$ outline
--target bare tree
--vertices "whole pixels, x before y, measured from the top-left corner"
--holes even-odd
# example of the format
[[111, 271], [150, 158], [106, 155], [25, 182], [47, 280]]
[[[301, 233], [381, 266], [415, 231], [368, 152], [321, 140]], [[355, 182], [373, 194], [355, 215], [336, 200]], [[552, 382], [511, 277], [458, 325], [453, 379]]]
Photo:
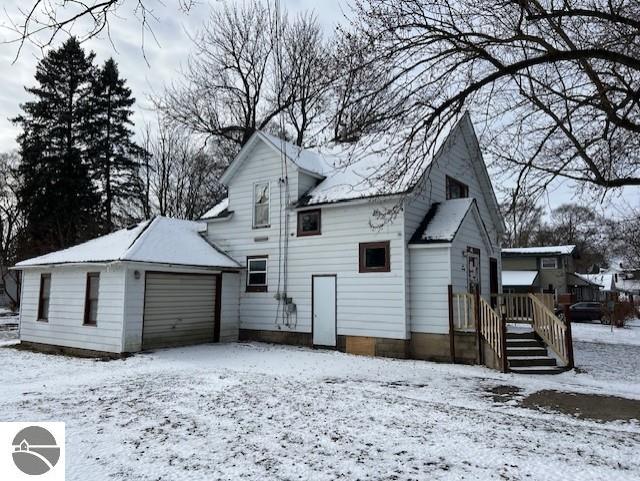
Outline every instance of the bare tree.
[[[400, 131], [403, 143], [414, 148], [404, 148], [403, 168], [418, 172], [412, 165], [424, 162], [422, 151], [414, 146], [434, 141], [434, 132], [458, 117], [468, 108], [487, 128], [485, 145], [494, 160], [520, 181], [527, 177], [532, 188], [544, 189], [555, 177], [570, 178], [599, 190], [640, 184], [640, 2], [620, 0], [551, 1], [533, 0], [491, 0], [479, 2], [475, 0], [361, 0], [356, 3], [351, 33], [376, 56], [366, 60], [367, 69], [374, 63], [378, 72], [391, 72], [390, 80], [384, 87], [391, 90], [394, 102], [386, 106], [391, 118], [383, 118], [387, 128]], [[377, 87], [359, 96], [354, 102], [367, 105], [380, 92]]]
[[[131, 7], [141, 27], [141, 45], [144, 52], [145, 33], [153, 35], [152, 23], [157, 20], [153, 10], [158, 2], [151, 0], [30, 0], [23, 3], [18, 9], [17, 15], [8, 17], [9, 28], [15, 33], [14, 38], [8, 41], [18, 45], [16, 56], [17, 60], [25, 43], [29, 42], [40, 48], [50, 47], [60, 35], [74, 35], [82, 42], [106, 32], [110, 39], [110, 23], [114, 17], [118, 16], [119, 10], [126, 5]], [[186, 12], [191, 10], [198, 0], [174, 0], [179, 10]]]
[[[19, 281], [18, 274], [7, 269], [16, 262], [17, 246], [23, 226], [23, 217], [18, 205], [16, 193], [18, 182], [16, 170], [19, 157], [16, 152], [0, 154], [0, 275], [4, 284], [7, 285], [7, 278], [12, 277], [17, 286]], [[12, 304], [19, 305], [19, 298], [13, 298], [13, 293], [9, 290], [5, 290]]]
[[187, 219], [196, 219], [225, 195], [224, 187], [217, 181], [228, 164], [215, 160], [228, 157], [209, 151], [200, 139], [182, 128], [159, 119], [157, 126], [145, 130], [143, 145], [150, 155], [141, 163], [140, 180], [141, 199], [139, 203], [142, 216], [146, 218], [155, 212], [161, 215]]
[[190, 58], [180, 81], [168, 88], [163, 96], [156, 99], [156, 106], [166, 118], [195, 132], [220, 141], [243, 145], [257, 129], [276, 128], [281, 115], [291, 122], [279, 130], [293, 128], [297, 143], [302, 144], [307, 131], [322, 110], [327, 87], [321, 75], [326, 74], [324, 46], [317, 21], [313, 16], [297, 16], [291, 24], [285, 15], [275, 11], [264, 3], [254, 0], [238, 3], [226, 3], [220, 8], [214, 9], [202, 30], [193, 40], [194, 51]]
[[507, 200], [501, 204], [501, 208], [506, 227], [506, 231], [504, 236], [503, 241], [505, 247], [525, 247], [532, 246], [536, 241], [536, 237], [541, 227], [543, 214], [543, 208], [536, 203], [536, 198], [524, 192], [514, 189]]

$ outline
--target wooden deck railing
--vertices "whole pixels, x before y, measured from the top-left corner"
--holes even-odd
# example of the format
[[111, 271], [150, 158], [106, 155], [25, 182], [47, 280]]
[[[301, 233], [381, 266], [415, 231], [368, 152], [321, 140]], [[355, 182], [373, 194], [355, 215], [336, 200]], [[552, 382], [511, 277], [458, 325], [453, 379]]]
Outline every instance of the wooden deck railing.
[[541, 300], [534, 295], [530, 295], [533, 317], [532, 325], [535, 331], [555, 353], [568, 367], [573, 368], [573, 354], [570, 323], [566, 323], [557, 318], [552, 310], [547, 307]]
[[494, 351], [502, 364], [504, 362], [505, 344], [506, 340], [505, 331], [502, 320], [499, 314], [492, 309], [491, 305], [482, 298], [480, 298], [480, 318], [481, 334]]
[[519, 323], [517, 322], [528, 323], [532, 322], [533, 316], [533, 309], [531, 301], [531, 296], [533, 296], [546, 306], [549, 310], [553, 311], [555, 303], [554, 294], [540, 293], [531, 294], [521, 293], [505, 293], [501, 294], [493, 294], [492, 297], [498, 307], [504, 306], [505, 316], [508, 322]]
[[453, 311], [453, 326], [455, 330], [464, 330], [462, 331], [474, 330], [476, 327], [475, 299], [473, 294], [469, 293], [453, 293], [451, 299]]

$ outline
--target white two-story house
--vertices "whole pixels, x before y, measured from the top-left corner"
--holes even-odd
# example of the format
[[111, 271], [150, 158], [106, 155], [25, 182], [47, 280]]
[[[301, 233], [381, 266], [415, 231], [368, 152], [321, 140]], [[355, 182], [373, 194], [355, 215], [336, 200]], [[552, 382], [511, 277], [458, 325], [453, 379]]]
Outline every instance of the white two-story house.
[[[259, 131], [253, 135], [221, 178], [228, 189], [228, 198], [214, 208], [198, 223], [159, 218], [137, 227], [136, 235], [121, 235], [118, 246], [105, 255], [91, 254], [116, 233], [73, 248], [26, 261], [16, 266], [24, 271], [21, 338], [23, 342], [120, 353], [197, 342], [240, 339], [328, 347], [355, 353], [425, 359], [448, 359], [450, 330], [448, 292], [479, 292], [484, 298], [500, 290], [502, 218], [469, 116], [465, 115], [450, 131], [435, 154], [424, 160], [424, 170], [409, 181], [391, 184], [370, 181], [386, 159], [384, 150], [327, 152], [302, 149]], [[108, 325], [109, 342], [99, 342], [102, 325]], [[43, 320], [43, 303], [48, 311]], [[102, 278], [109, 279], [108, 290]], [[139, 254], [148, 249], [148, 257]]]

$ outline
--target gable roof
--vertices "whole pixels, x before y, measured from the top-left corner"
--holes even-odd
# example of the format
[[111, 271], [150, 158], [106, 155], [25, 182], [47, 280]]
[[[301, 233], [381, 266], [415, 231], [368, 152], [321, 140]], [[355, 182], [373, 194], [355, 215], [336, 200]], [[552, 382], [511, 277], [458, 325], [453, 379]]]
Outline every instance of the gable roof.
[[575, 275], [589, 282], [600, 286], [600, 290], [607, 291], [611, 291], [615, 289], [614, 274], [601, 273], [597, 274], [585, 274], [575, 273]]
[[469, 212], [473, 212], [476, 220], [482, 231], [482, 236], [486, 243], [490, 246], [490, 238], [479, 214], [476, 200], [472, 198], [462, 198], [458, 199], [452, 199], [439, 203], [434, 203], [429, 210], [410, 240], [409, 244], [452, 243]]
[[16, 268], [21, 268], [50, 265], [125, 261], [207, 267], [236, 268], [241, 267], [237, 262], [204, 239], [201, 233], [207, 227], [202, 223], [158, 216], [126, 229], [123, 229], [69, 248], [26, 260], [16, 264]]
[[563, 245], [559, 246], [544, 246], [520, 248], [503, 248], [501, 253], [506, 254], [506, 257], [515, 256], [526, 256], [549, 255], [570, 255], [574, 253], [576, 249], [576, 245]]

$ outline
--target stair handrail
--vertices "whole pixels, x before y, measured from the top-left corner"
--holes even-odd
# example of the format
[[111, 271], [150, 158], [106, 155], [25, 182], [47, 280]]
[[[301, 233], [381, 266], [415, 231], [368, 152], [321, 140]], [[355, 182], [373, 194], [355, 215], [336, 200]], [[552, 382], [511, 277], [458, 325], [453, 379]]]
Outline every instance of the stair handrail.
[[480, 327], [481, 335], [491, 347], [503, 365], [503, 370], [505, 361], [504, 357], [505, 353], [505, 331], [503, 321], [501, 317], [484, 298], [480, 297]]
[[570, 335], [566, 324], [562, 321], [539, 299], [534, 294], [529, 294], [532, 306], [533, 319], [532, 323], [534, 330], [566, 365], [570, 366], [571, 362], [568, 344], [572, 341], [567, 339]]

